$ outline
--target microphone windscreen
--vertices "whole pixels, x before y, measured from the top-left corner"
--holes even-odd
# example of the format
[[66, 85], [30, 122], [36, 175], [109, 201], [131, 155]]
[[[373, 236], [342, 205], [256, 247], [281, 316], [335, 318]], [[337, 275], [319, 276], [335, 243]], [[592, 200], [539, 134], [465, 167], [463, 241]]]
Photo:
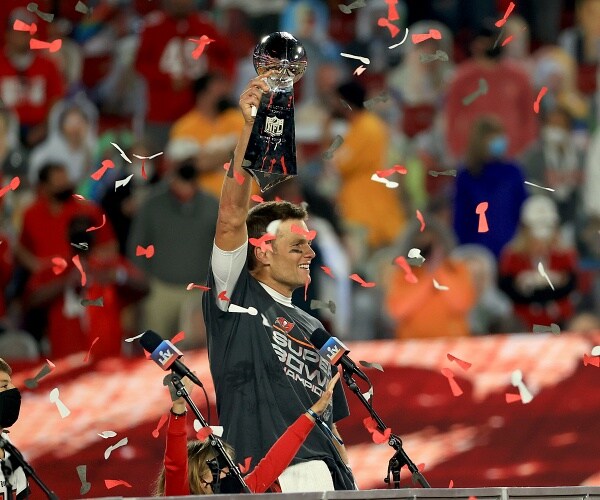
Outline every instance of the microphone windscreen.
[[321, 349], [326, 342], [331, 338], [331, 335], [321, 328], [318, 328], [311, 334], [310, 341], [317, 349]]
[[152, 353], [160, 344], [164, 340], [157, 333], [151, 330], [146, 330], [143, 334], [139, 341], [142, 346], [147, 352]]

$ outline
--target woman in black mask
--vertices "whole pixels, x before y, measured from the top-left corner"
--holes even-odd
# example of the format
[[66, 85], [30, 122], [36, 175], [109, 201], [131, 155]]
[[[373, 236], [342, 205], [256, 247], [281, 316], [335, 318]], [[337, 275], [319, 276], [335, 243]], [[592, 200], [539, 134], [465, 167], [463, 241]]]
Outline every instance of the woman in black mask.
[[[19, 415], [21, 402], [21, 396], [19, 390], [13, 385], [11, 380], [12, 370], [10, 366], [0, 357], [0, 430], [3, 439], [9, 440], [6, 428], [11, 427], [17, 420]], [[9, 453], [0, 447], [0, 498], [15, 498], [19, 500], [29, 497], [29, 490], [27, 480], [24, 472], [22, 468], [11, 462]]]

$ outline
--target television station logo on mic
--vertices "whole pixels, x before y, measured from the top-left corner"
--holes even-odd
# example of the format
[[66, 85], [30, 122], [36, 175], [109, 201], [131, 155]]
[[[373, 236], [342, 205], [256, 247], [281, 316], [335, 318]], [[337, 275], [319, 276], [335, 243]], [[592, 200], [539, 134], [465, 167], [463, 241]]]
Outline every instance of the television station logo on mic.
[[343, 355], [349, 351], [347, 347], [340, 341], [336, 337], [331, 337], [322, 347], [319, 351], [320, 354], [327, 359], [330, 363], [334, 365], [338, 363], [341, 359]]
[[168, 370], [171, 365], [180, 357], [184, 354], [168, 340], [163, 340], [159, 345], [151, 354], [151, 358], [158, 364], [162, 367], [163, 370]]

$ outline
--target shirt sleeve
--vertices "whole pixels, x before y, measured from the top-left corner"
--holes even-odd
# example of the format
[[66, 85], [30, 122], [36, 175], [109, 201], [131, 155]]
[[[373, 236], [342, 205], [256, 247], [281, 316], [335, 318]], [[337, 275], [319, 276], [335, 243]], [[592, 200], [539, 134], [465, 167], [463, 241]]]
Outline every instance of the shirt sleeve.
[[170, 413], [167, 435], [166, 446], [164, 459], [165, 475], [165, 496], [184, 496], [190, 494], [188, 475], [188, 464], [186, 424], [187, 420], [186, 416], [177, 417]]
[[211, 269], [214, 277], [215, 287], [214, 294], [218, 308], [223, 311], [227, 310], [229, 303], [228, 301], [219, 299], [218, 295], [224, 291], [230, 292], [226, 295], [230, 296], [240, 276], [242, 270], [246, 262], [247, 254], [248, 240], [243, 245], [236, 249], [231, 251], [226, 251], [219, 249], [215, 243], [213, 246], [211, 265]]
[[245, 477], [246, 483], [253, 493], [264, 493], [288, 466], [314, 426], [314, 422], [303, 413], [285, 432], [274, 444], [271, 448], [250, 474]]

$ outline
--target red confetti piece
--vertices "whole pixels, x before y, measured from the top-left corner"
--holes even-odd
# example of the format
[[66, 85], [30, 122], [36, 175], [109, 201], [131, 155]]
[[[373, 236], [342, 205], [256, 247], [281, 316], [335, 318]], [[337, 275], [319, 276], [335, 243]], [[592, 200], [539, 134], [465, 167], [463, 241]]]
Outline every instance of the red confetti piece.
[[476, 496], [469, 496], [468, 500], [478, 500]]
[[252, 245], [259, 248], [264, 252], [268, 251], [273, 252], [272, 246], [268, 242], [277, 238], [274, 234], [266, 233], [259, 238], [248, 238], [248, 242]]
[[382, 178], [386, 178], [390, 176], [395, 173], [400, 173], [398, 174], [404, 175], [408, 173], [407, 168], [399, 165], [394, 165], [393, 167], [389, 169], [375, 171], [377, 175]]
[[403, 256], [399, 256], [393, 261], [404, 270], [405, 274], [405, 280], [410, 283], [414, 284], [418, 282], [418, 278], [416, 276], [413, 272], [411, 267]]
[[120, 485], [131, 488], [132, 486], [127, 482], [123, 480], [115, 480], [105, 479], [104, 481], [107, 489], [111, 489]]
[[334, 278], [334, 276], [331, 270], [328, 266], [320, 266], [323, 271], [329, 276], [332, 278]]
[[488, 208], [488, 202], [482, 202], [477, 205], [475, 212], [479, 215], [478, 232], [481, 233], [488, 232], [489, 230], [487, 219], [485, 213]]
[[513, 35], [510, 35], [502, 42], [501, 46], [503, 47], [507, 45], [513, 40]]
[[47, 364], [48, 364], [51, 369], [51, 370], [55, 369], [56, 366], [55, 365], [53, 362], [47, 359], [46, 360]]
[[202, 441], [206, 440], [209, 436], [213, 434], [211, 427], [201, 427], [199, 431], [197, 432], [196, 437], [198, 440]]
[[366, 69], [366, 67], [362, 65], [358, 66], [353, 73], [353, 75], [360, 76]]
[[164, 425], [168, 419], [168, 415], [164, 414], [160, 417], [160, 418], [156, 428], [152, 431], [152, 434], [153, 438], [158, 438], [160, 431], [160, 430]]
[[454, 487], [454, 481], [452, 480], [450, 480], [448, 487], [449, 489]]
[[234, 178], [235, 180], [240, 186], [244, 184], [245, 180], [245, 179], [244, 175], [239, 172], [234, 170]]
[[374, 443], [379, 444], [386, 443], [389, 439], [391, 432], [391, 428], [387, 428], [382, 434], [379, 430], [375, 430], [372, 434], [372, 439]]
[[263, 203], [264, 201], [264, 200], [261, 196], [257, 195], [252, 195], [251, 198], [251, 200], [256, 202], [257, 203]]
[[584, 353], [583, 358], [583, 360], [584, 366], [588, 366], [588, 364], [600, 368], [600, 357], [594, 356], [590, 356]]
[[198, 46], [193, 50], [192, 54], [192, 58], [196, 60], [200, 58], [204, 51], [207, 45], [214, 41], [214, 40], [205, 35], [201, 35], [200, 39], [193, 39], [191, 38], [188, 40], [198, 43]]
[[144, 256], [148, 259], [152, 257], [154, 254], [154, 246], [150, 245], [146, 248], [143, 247], [139, 245], [136, 248], [136, 256]]
[[244, 474], [248, 472], [251, 463], [252, 457], [246, 457], [244, 463], [245, 464], [238, 464], [238, 468], [239, 468], [241, 473]]
[[464, 361], [456, 357], [449, 353], [447, 353], [447, 358], [451, 361], [453, 361], [457, 363], [463, 370], [467, 371], [472, 365], [472, 364], [466, 361]]
[[87, 363], [89, 360], [93, 346], [100, 340], [100, 337], [96, 337], [93, 341], [84, 359], [84, 363]]
[[396, 6], [398, 0], [385, 0], [385, 2], [388, 6], [388, 13], [387, 18], [391, 21], [399, 20], [399, 15], [397, 11]]
[[443, 375], [447, 378], [452, 392], [455, 397], [457, 397], [463, 394], [462, 390], [458, 384], [454, 379], [454, 374], [451, 369], [446, 368], [442, 368], [441, 371]]
[[545, 86], [541, 88], [535, 101], [533, 104], [533, 109], [536, 114], [539, 113], [540, 105], [541, 100], [547, 92], [548, 90], [549, 89]]
[[29, 32], [30, 35], [34, 35], [37, 31], [37, 26], [35, 22], [30, 25], [18, 19], [16, 19], [13, 25], [13, 29], [16, 31], [25, 31]]
[[503, 26], [506, 22], [508, 18], [516, 5], [512, 2], [511, 1], [502, 19], [498, 20], [495, 24], [495, 26], [499, 28]]
[[189, 291], [195, 288], [201, 289], [201, 290], [205, 291], [209, 291], [210, 289], [210, 287], [205, 286], [192, 283], [189, 283], [186, 288]]
[[411, 38], [412, 38], [412, 43], [417, 44], [432, 38], [438, 40], [442, 38], [440, 31], [434, 29], [430, 29], [428, 34], [413, 34]]
[[416, 212], [416, 216], [419, 221], [421, 225], [420, 228], [420, 232], [423, 232], [426, 226], [425, 223], [424, 218], [421, 212], [417, 209]]
[[145, 159], [142, 160], [141, 169], [141, 174], [143, 179], [146, 180], [147, 180], [147, 174], [145, 170]]
[[60, 50], [62, 43], [62, 39], [57, 39], [51, 42], [47, 42], [32, 38], [30, 41], [30, 49], [35, 50], [48, 49], [50, 53], [54, 53]]
[[506, 403], [513, 403], [521, 401], [522, 399], [520, 395], [521, 394], [506, 393], [505, 396]]
[[353, 280], [360, 284], [362, 287], [369, 288], [374, 287], [377, 285], [373, 282], [367, 282], [362, 279], [358, 274], [354, 273], [348, 277]]
[[115, 166], [113, 161], [109, 159], [102, 161], [101, 166], [97, 171], [91, 174], [91, 178], [96, 181], [98, 181], [101, 179], [108, 169], [112, 169]]
[[175, 344], [185, 339], [185, 333], [184, 331], [180, 331], [174, 336], [173, 337], [171, 340], [172, 343]]
[[396, 37], [400, 31], [400, 29], [392, 23], [386, 18], [381, 17], [380, 19], [379, 17], [377, 24], [381, 27], [386, 27], [390, 30], [389, 31], [392, 38]]
[[53, 272], [56, 276], [57, 275], [61, 274], [66, 269], [68, 265], [67, 261], [63, 258], [59, 257], [55, 257], [51, 260], [53, 267]]
[[293, 224], [292, 224], [291, 228], [291, 232], [304, 236], [307, 240], [311, 241], [315, 238], [317, 234], [316, 230], [305, 230], [301, 227], [297, 225]]
[[230, 301], [231, 299], [226, 296], [226, 292], [225, 290], [221, 292], [220, 292], [218, 296], [219, 299], [225, 301]]
[[81, 285], [83, 288], [86, 284], [87, 279], [85, 271], [83, 269], [82, 264], [81, 264], [79, 255], [77, 255], [72, 258], [72, 261], [75, 266], [79, 271], [81, 275]]
[[89, 232], [97, 230], [102, 228], [106, 223], [106, 217], [104, 213], [102, 216], [102, 222], [100, 226], [87, 228], [85, 232]]
[[20, 183], [20, 179], [17, 175], [16, 177], [13, 177], [8, 185], [0, 189], [0, 198], [4, 196], [8, 191], [14, 191], [19, 187]]
[[79, 194], [73, 194], [73, 198], [74, 198], [80, 201], [86, 201], [85, 197]]
[[371, 433], [372, 432], [378, 428], [376, 421], [371, 417], [367, 417], [363, 419], [363, 424], [366, 429]]

